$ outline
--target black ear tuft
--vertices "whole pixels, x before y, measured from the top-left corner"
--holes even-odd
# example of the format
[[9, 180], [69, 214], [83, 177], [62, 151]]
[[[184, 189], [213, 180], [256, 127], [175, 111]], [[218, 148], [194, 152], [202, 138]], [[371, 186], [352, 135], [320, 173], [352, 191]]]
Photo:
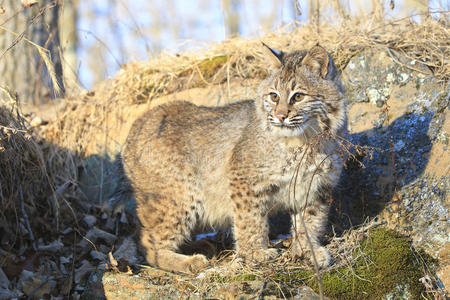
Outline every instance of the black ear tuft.
[[266, 52], [268, 56], [271, 60], [273, 65], [276, 67], [278, 67], [282, 64], [284, 55], [285, 53], [282, 51], [281, 51], [271, 48], [263, 42], [262, 43], [262, 44], [266, 50]]

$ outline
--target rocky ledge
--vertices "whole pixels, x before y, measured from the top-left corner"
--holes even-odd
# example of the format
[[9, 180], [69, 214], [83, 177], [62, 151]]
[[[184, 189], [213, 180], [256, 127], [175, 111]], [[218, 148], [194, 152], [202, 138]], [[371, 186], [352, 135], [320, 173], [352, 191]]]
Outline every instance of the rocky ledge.
[[[449, 104], [450, 98], [448, 82], [438, 81], [431, 70], [416, 60], [384, 48], [368, 50], [354, 57], [347, 65], [343, 73], [343, 80], [347, 93], [350, 136], [349, 141], [371, 151], [355, 153], [357, 160], [349, 160], [333, 199], [327, 246], [337, 256], [336, 265], [321, 275], [325, 295], [333, 299], [415, 299], [421, 294], [429, 298], [445, 297], [445, 288], [449, 288], [450, 259], [449, 218], [449, 173], [450, 167], [448, 147], [450, 124]], [[206, 271], [195, 276], [184, 276], [168, 273], [150, 268], [125, 268], [125, 272], [114, 271], [100, 270], [91, 274], [83, 294], [85, 299], [101, 298], [118, 299], [129, 297], [140, 299], [162, 298], [217, 299], [245, 299], [256, 298], [275, 299], [289, 297], [300, 299], [319, 299], [319, 285], [313, 270], [291, 263], [284, 266], [274, 265], [270, 273], [263, 267], [260, 272], [247, 273], [243, 271], [236, 275], [229, 275], [221, 269]], [[362, 230], [370, 221], [382, 227], [374, 230]], [[211, 247], [214, 239], [201, 244], [206, 248]], [[386, 284], [386, 278], [400, 279]], [[368, 270], [379, 272], [372, 276]], [[380, 253], [388, 254], [388, 259]], [[361, 256], [369, 259], [361, 260]]]

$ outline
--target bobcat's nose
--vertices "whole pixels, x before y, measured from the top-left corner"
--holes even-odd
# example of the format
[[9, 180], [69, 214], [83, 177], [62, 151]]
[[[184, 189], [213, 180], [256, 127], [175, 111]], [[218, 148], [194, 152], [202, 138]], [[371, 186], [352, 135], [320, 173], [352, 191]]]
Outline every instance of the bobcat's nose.
[[276, 113], [277, 120], [278, 118], [280, 122], [282, 122], [286, 119], [287, 115], [278, 113], [277, 115]]

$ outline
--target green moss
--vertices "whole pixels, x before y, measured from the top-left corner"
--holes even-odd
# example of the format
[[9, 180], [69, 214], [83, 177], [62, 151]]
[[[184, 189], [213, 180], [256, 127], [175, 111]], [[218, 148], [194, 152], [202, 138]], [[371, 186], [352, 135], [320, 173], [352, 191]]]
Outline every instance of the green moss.
[[262, 279], [258, 276], [254, 274], [241, 274], [239, 275], [232, 278], [231, 277], [231, 281], [235, 281], [239, 282], [246, 281], [253, 281]]
[[202, 60], [198, 66], [202, 74], [202, 75], [205, 79], [208, 78], [212, 77], [217, 71], [220, 67], [221, 67], [227, 62], [228, 58], [227, 56], [223, 55], [221, 56], [216, 56], [209, 59], [206, 59]]
[[236, 276], [232, 277], [228, 277], [217, 274], [216, 274], [212, 277], [213, 281], [223, 283], [235, 282], [239, 282], [252, 281], [261, 280], [261, 277], [258, 276], [254, 274], [240, 274]]
[[138, 104], [147, 103], [145, 102], [149, 101], [149, 95], [155, 91], [155, 89], [153, 85], [149, 85], [141, 89], [139, 93], [136, 94], [134, 98], [134, 102]]
[[[408, 240], [401, 235], [391, 230], [380, 228], [371, 232], [370, 236], [363, 242], [359, 250], [355, 251], [354, 256], [358, 258], [352, 267], [343, 267], [329, 272], [323, 275], [322, 279], [325, 295], [333, 299], [384, 299], [388, 293], [394, 297], [400, 297], [401, 289], [398, 287], [406, 287], [407, 291], [411, 299], [420, 299], [423, 291], [423, 287], [419, 280], [423, 275], [422, 264], [418, 262]], [[319, 290], [317, 280], [313, 279], [309, 283], [315, 290]], [[421, 256], [430, 263], [432, 263], [430, 256], [423, 254]]]
[[[368, 299], [423, 299], [421, 294], [425, 295], [424, 288], [419, 279], [424, 276], [422, 260], [430, 267], [438, 263], [428, 255], [422, 252], [417, 253], [413, 250], [409, 241], [399, 233], [385, 228], [379, 228], [372, 231], [368, 237], [353, 254], [355, 260], [352, 265], [338, 268], [322, 274], [322, 282], [325, 295], [330, 299], [356, 299], [361, 300]], [[213, 280], [222, 283], [259, 281], [274, 282], [277, 288], [273, 289], [266, 286], [267, 293], [272, 294], [279, 289], [281, 294], [287, 295], [292, 291], [296, 291], [298, 286], [307, 285], [319, 292], [317, 279], [313, 270], [294, 270], [276, 269], [273, 273], [267, 274], [265, 278], [254, 274], [242, 274], [232, 277], [228, 277], [220, 275], [214, 275]]]
[[287, 272], [277, 272], [275, 275], [271, 276], [271, 279], [279, 282], [288, 283], [296, 283], [301, 282], [303, 283], [310, 279], [315, 273], [314, 271], [310, 270], [304, 270], [300, 269], [295, 271]]
[[197, 65], [195, 68], [190, 68], [184, 71], [179, 74], [180, 77], [185, 77], [189, 76], [193, 73], [196, 68], [201, 72], [203, 79], [207, 80], [208, 79], [214, 76], [221, 66], [222, 67], [228, 60], [228, 56], [223, 55], [221, 56], [217, 56], [210, 58], [201, 60]]

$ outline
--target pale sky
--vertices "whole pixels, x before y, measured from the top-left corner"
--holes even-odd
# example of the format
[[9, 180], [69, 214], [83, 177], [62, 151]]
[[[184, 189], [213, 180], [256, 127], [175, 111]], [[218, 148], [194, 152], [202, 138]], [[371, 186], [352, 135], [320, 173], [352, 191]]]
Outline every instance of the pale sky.
[[[201, 46], [211, 42], [219, 42], [226, 39], [221, 0], [154, 0], [150, 1], [138, 0], [129, 1], [123, 0], [84, 0], [80, 6], [78, 27], [79, 39], [79, 73], [82, 84], [87, 88], [91, 88], [94, 80], [93, 71], [105, 67], [102, 77], [112, 77], [119, 70], [119, 65], [133, 61], [147, 60], [158, 55], [162, 51], [176, 52], [194, 46]], [[242, 0], [239, 6], [240, 28], [240, 35], [244, 37], [255, 37], [262, 36], [267, 30], [274, 30], [285, 24], [292, 22], [296, 17], [294, 10], [293, 0]], [[388, 17], [401, 17], [412, 14], [420, 9], [420, 1], [395, 0], [395, 10], [386, 9]], [[354, 11], [361, 9], [370, 9], [370, 1], [357, 1], [345, 0], [340, 2]], [[301, 22], [307, 20], [308, 9], [307, 2], [299, 0], [302, 16], [297, 16], [297, 21]], [[430, 7], [434, 10], [439, 8], [439, 4], [449, 9], [448, 1], [436, 0], [431, 2]], [[385, 0], [386, 7], [389, 7], [390, 0]], [[272, 24], [268, 29], [267, 23]]]

